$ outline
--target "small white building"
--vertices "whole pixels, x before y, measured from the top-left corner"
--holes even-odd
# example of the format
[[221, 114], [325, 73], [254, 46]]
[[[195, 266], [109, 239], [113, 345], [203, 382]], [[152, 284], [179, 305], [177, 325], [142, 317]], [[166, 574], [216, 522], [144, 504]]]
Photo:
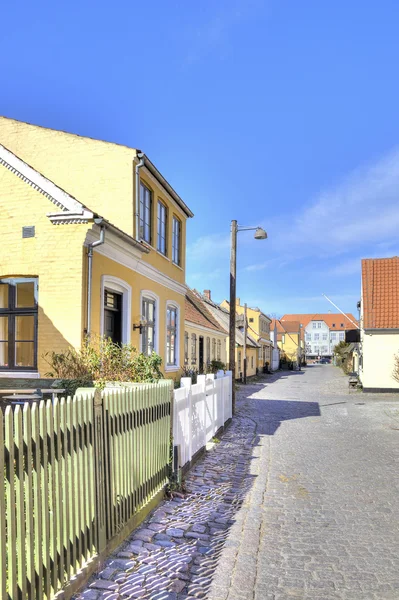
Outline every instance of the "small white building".
[[362, 284], [360, 320], [361, 330], [361, 356], [359, 368], [359, 377], [365, 392], [399, 392], [399, 382], [394, 379], [395, 358], [399, 353], [399, 257], [392, 258], [368, 259], [362, 259]]

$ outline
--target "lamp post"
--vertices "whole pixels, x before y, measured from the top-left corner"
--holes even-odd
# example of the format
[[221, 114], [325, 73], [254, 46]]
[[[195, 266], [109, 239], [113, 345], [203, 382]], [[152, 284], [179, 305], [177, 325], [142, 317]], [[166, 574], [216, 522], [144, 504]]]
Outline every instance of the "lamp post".
[[237, 220], [231, 220], [231, 245], [230, 268], [230, 302], [229, 325], [229, 369], [232, 373], [232, 413], [235, 414], [235, 354], [236, 338], [235, 334], [236, 298], [236, 266], [237, 244], [237, 233], [240, 231], [255, 230], [254, 238], [262, 240], [267, 238], [267, 233], [262, 227], [242, 227], [238, 226]]

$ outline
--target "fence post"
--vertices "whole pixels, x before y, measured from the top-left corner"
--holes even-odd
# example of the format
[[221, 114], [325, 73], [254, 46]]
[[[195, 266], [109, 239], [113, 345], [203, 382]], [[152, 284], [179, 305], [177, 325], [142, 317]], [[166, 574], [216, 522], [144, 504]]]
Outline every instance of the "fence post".
[[187, 412], [187, 428], [188, 450], [188, 461], [191, 461], [192, 457], [192, 412], [193, 414], [192, 405], [192, 392], [191, 388], [192, 384], [192, 381], [190, 377], [181, 378], [181, 387], [187, 388], [187, 398], [186, 402]]
[[108, 450], [105, 445], [109, 442], [105, 438], [105, 434], [102, 393], [99, 389], [95, 389], [93, 400], [94, 422], [94, 466], [95, 474], [96, 522], [97, 552], [100, 553], [106, 546], [107, 541], [106, 522], [106, 507], [105, 503], [106, 475], [105, 471], [106, 467], [106, 453]]
[[232, 386], [235, 385], [235, 382], [233, 382], [232, 373], [232, 371], [228, 370], [225, 375], [229, 377], [229, 405], [228, 418], [232, 418], [232, 395], [233, 391]]

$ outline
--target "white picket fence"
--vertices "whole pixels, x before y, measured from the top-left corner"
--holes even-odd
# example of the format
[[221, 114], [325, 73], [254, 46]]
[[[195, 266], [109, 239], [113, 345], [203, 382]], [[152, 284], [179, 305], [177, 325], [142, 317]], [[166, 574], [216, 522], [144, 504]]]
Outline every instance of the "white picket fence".
[[181, 383], [182, 387], [174, 391], [173, 421], [173, 431], [174, 445], [177, 450], [179, 468], [184, 467], [198, 451], [205, 447], [206, 443], [210, 441], [215, 434], [232, 416], [232, 376], [231, 371], [220, 371], [215, 375], [211, 374], [198, 376], [196, 384], [192, 385], [191, 378], [182, 378]]

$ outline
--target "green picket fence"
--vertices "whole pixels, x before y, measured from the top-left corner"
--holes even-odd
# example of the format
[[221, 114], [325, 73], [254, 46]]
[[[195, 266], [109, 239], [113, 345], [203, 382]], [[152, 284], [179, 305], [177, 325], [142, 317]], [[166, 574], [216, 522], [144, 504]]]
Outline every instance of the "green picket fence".
[[69, 598], [97, 566], [99, 561], [131, 531], [163, 488], [167, 480], [169, 456], [171, 407], [171, 382], [163, 381], [156, 384], [144, 384], [118, 391], [90, 391], [70, 398], [6, 408], [4, 412], [0, 410], [0, 470], [4, 477], [4, 485], [0, 492], [0, 598], [6, 600], [49, 600], [53, 598]]

